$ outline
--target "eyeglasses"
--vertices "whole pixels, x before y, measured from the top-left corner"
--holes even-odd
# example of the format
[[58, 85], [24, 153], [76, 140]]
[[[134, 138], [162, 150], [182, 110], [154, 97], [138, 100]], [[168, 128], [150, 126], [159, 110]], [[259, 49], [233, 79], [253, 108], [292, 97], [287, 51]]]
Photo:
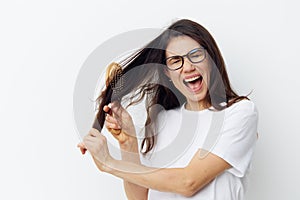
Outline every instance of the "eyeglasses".
[[174, 71], [179, 69], [183, 66], [184, 62], [184, 57], [187, 57], [190, 62], [193, 63], [198, 63], [202, 62], [205, 58], [206, 56], [205, 49], [202, 47], [198, 48], [196, 48], [192, 50], [185, 55], [181, 56], [179, 55], [173, 56], [166, 58], [166, 65], [169, 70]]

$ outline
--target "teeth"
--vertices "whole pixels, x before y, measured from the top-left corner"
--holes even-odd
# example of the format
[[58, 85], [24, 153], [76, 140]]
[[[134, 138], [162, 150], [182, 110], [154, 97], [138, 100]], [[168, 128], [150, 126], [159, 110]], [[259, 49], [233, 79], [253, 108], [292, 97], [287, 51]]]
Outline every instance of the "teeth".
[[197, 76], [183, 80], [186, 82], [191, 82], [201, 77], [202, 76]]

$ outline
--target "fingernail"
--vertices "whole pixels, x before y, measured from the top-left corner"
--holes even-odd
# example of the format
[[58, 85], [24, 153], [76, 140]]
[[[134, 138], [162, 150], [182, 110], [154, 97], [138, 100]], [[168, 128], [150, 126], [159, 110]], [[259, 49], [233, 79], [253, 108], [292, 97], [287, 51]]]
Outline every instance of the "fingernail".
[[111, 109], [112, 104], [110, 103], [109, 102], [108, 107]]

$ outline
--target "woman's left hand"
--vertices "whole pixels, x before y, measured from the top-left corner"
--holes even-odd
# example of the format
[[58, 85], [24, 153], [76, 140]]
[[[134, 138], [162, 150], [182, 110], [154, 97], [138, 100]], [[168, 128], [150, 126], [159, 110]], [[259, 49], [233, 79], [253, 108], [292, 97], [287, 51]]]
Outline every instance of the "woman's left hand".
[[79, 143], [78, 145], [83, 155], [87, 149], [88, 150], [92, 156], [97, 166], [101, 171], [106, 171], [104, 170], [108, 168], [108, 163], [112, 158], [109, 153], [106, 137], [105, 137], [96, 129], [92, 128], [86, 136], [84, 137], [83, 142]]

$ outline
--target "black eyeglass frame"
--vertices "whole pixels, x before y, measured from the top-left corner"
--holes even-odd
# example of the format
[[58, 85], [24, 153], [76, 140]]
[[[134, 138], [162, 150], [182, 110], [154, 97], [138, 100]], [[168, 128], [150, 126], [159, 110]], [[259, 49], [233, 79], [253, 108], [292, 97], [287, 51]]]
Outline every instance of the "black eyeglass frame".
[[[197, 63], [201, 63], [204, 59], [205, 61], [206, 55], [206, 49], [202, 47], [197, 48], [193, 49], [186, 54], [181, 56], [179, 55], [172, 56], [165, 59], [165, 63], [167, 68], [169, 69], [167, 70], [174, 71], [175, 71], [183, 67], [184, 61], [184, 57], [187, 57], [190, 62], [195, 64]], [[167, 64], [167, 61], [170, 59], [174, 58], [177, 57], [181, 58], [182, 63], [180, 67], [173, 69], [174, 68], [169, 68]], [[197, 62], [193, 62], [191, 58], [188, 56], [196, 51], [198, 50], [204, 50], [204, 55], [203, 59]]]

